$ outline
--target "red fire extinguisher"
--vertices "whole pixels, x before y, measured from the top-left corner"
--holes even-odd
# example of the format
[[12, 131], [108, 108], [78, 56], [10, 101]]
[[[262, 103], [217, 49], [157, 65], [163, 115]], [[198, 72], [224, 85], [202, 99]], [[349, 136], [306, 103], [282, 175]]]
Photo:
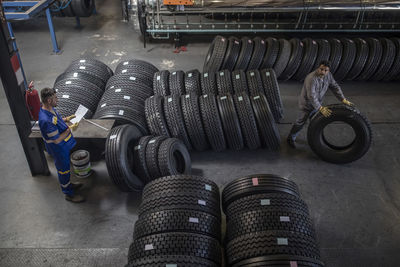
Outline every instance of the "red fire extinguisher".
[[33, 119], [33, 120], [37, 121], [40, 109], [40, 100], [39, 95], [37, 90], [33, 88], [34, 86], [33, 81], [31, 81], [28, 86], [28, 90], [26, 92], [25, 96], [26, 104], [28, 108], [30, 114]]

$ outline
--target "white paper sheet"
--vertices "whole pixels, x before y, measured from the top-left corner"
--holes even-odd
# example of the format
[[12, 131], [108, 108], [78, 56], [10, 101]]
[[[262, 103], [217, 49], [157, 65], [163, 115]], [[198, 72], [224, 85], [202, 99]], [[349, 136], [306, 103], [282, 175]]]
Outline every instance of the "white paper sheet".
[[88, 110], [89, 109], [82, 105], [79, 105], [78, 109], [76, 110], [75, 115], [76, 117], [69, 122], [73, 123], [80, 122], [83, 117], [84, 117]]

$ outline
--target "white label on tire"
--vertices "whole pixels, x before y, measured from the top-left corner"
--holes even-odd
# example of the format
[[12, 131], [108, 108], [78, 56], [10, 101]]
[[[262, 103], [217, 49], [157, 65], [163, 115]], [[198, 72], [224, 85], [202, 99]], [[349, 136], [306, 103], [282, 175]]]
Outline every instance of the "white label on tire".
[[238, 99], [238, 101], [243, 101], [243, 97], [241, 96], [239, 96]]
[[280, 222], [290, 222], [290, 217], [288, 216], [280, 216]]
[[264, 40], [261, 40], [261, 43], [264, 44], [265, 44]]
[[313, 40], [312, 43], [315, 44], [317, 43]]
[[211, 185], [205, 184], [205, 190], [212, 191], [212, 189]]
[[204, 77], [208, 77], [208, 73], [204, 73]]
[[172, 102], [172, 98], [168, 98], [168, 102]]
[[87, 68], [84, 66], [80, 66], [79, 69], [85, 70]]
[[115, 89], [115, 92], [121, 92], [121, 89]]
[[297, 261], [290, 261], [290, 267], [298, 267]]
[[207, 93], [206, 95], [203, 95], [203, 99], [204, 98], [208, 97]]
[[73, 77], [77, 77], [78, 75], [78, 73], [76, 71], [74, 74], [73, 72]]
[[206, 206], [206, 201], [202, 200], [198, 200], [198, 204], [201, 205]]
[[176, 75], [176, 72], [173, 72], [172, 75]]
[[288, 245], [288, 239], [286, 238], [277, 238], [277, 244], [280, 245]]
[[110, 139], [114, 139], [118, 136], [116, 135], [112, 135], [108, 138]]
[[129, 96], [125, 96], [122, 98], [129, 100], [130, 100], [131, 97]]
[[225, 42], [225, 39], [223, 38], [220, 40], [223, 42]]
[[119, 110], [119, 115], [123, 116], [122, 115], [124, 114], [124, 110]]
[[253, 99], [255, 100], [260, 98], [260, 96], [255, 96]]
[[127, 61], [122, 64], [124, 65], [128, 65], [130, 63]]
[[247, 42], [251, 44], [253, 42], [251, 40], [247, 40], [249, 41]]
[[136, 78], [137, 77], [131, 77], [133, 76], [129, 77], [130, 80], [134, 80], [135, 82]]
[[220, 72], [220, 76], [224, 76], [224, 72]]
[[353, 42], [350, 38], [349, 41], [350, 43], [354, 43]]
[[254, 72], [251, 72], [250, 75], [253, 76], [254, 76]]
[[261, 199], [260, 202], [261, 206], [270, 205], [270, 199]]
[[184, 96], [187, 98], [189, 98], [191, 96], [188, 94]]
[[106, 106], [106, 103], [105, 103], [101, 105], [101, 109], [102, 108]]
[[189, 217], [189, 222], [194, 223], [199, 223], [199, 219], [197, 218]]
[[238, 74], [234, 77], [236, 77], [236, 79], [240, 79], [240, 75]]
[[111, 86], [110, 89], [112, 89], [116, 86]]
[[189, 78], [192, 77], [192, 73], [189, 73], [188, 76]]
[[266, 72], [266, 76], [270, 76], [270, 72]]
[[72, 81], [66, 81], [65, 84], [67, 85], [72, 83]]
[[85, 63], [87, 61], [85, 60], [80, 60], [79, 62], [81, 63]]
[[239, 42], [235, 40], [234, 42], [235, 44], [239, 44]]
[[158, 75], [157, 77], [157, 81], [159, 81], [161, 77]]
[[62, 95], [62, 98], [69, 98], [69, 95]]
[[138, 150], [142, 147], [139, 145], [138, 145], [134, 147], [134, 150]]
[[227, 99], [227, 96], [224, 96], [219, 99], [223, 100]]
[[154, 249], [153, 244], [146, 244], [145, 247], [145, 251], [152, 250]]
[[125, 69], [121, 71], [123, 72], [121, 73], [126, 73], [127, 71], [127, 69]]
[[151, 144], [155, 142], [157, 140], [153, 139], [149, 141], [149, 144]]

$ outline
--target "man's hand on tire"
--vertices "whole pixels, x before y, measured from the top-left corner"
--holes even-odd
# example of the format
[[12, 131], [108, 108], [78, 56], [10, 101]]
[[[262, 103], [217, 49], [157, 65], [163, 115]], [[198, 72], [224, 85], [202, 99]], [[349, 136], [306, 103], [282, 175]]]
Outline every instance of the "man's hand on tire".
[[322, 106], [321, 106], [319, 110], [324, 117], [329, 117], [332, 113], [332, 112], [329, 108]]
[[354, 104], [346, 99], [344, 99], [343, 98], [342, 103], [348, 106], [354, 106]]

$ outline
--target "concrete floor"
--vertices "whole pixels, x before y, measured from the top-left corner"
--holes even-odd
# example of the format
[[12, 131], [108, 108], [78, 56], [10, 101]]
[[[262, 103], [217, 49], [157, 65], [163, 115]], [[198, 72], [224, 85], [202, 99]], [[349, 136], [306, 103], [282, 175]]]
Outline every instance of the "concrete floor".
[[[345, 165], [334, 165], [322, 161], [315, 156], [306, 144], [304, 131], [299, 137], [300, 148], [292, 151], [283, 143], [280, 153], [272, 153], [264, 150], [217, 153], [210, 152], [192, 153], [194, 172], [214, 180], [221, 186], [238, 177], [253, 173], [275, 173], [292, 179], [299, 185], [303, 199], [307, 202], [315, 224], [323, 260], [327, 266], [372, 266], [400, 266], [400, 178], [399, 171], [400, 157], [398, 152], [400, 148], [400, 83], [353, 83], [347, 82], [342, 84], [345, 95], [359, 107], [371, 120], [374, 133], [373, 145], [365, 157], [356, 162]], [[3, 90], [0, 90], [0, 166], [1, 172], [0, 195], [0, 266], [123, 266], [127, 260], [127, 250], [132, 238], [133, 225], [137, 217], [140, 194], [121, 193], [109, 180], [104, 162], [93, 163], [95, 175], [85, 181], [85, 193], [88, 201], [82, 204], [73, 204], [65, 201], [60, 190], [53, 163], [49, 158], [52, 176], [31, 177], [28, 167]], [[161, 69], [201, 69], [210, 39], [188, 43], [188, 52], [173, 54], [173, 43], [150, 43], [145, 50], [143, 44], [130, 25], [121, 21], [119, 1], [97, 0], [98, 15], [82, 20], [83, 29], [76, 29], [74, 18], [54, 18], [58, 42], [64, 53], [52, 56], [52, 49], [46, 21], [42, 18], [14, 24], [14, 28], [24, 67], [29, 80], [34, 80], [38, 89], [52, 85], [57, 75], [64, 71], [70, 61], [81, 56], [88, 56], [100, 59], [114, 68], [120, 60], [130, 58], [146, 59]], [[301, 85], [295, 82], [281, 83], [281, 91], [285, 108], [285, 120], [279, 127], [283, 141], [297, 114], [297, 98]], [[329, 104], [336, 100], [330, 94], [326, 99]]]

